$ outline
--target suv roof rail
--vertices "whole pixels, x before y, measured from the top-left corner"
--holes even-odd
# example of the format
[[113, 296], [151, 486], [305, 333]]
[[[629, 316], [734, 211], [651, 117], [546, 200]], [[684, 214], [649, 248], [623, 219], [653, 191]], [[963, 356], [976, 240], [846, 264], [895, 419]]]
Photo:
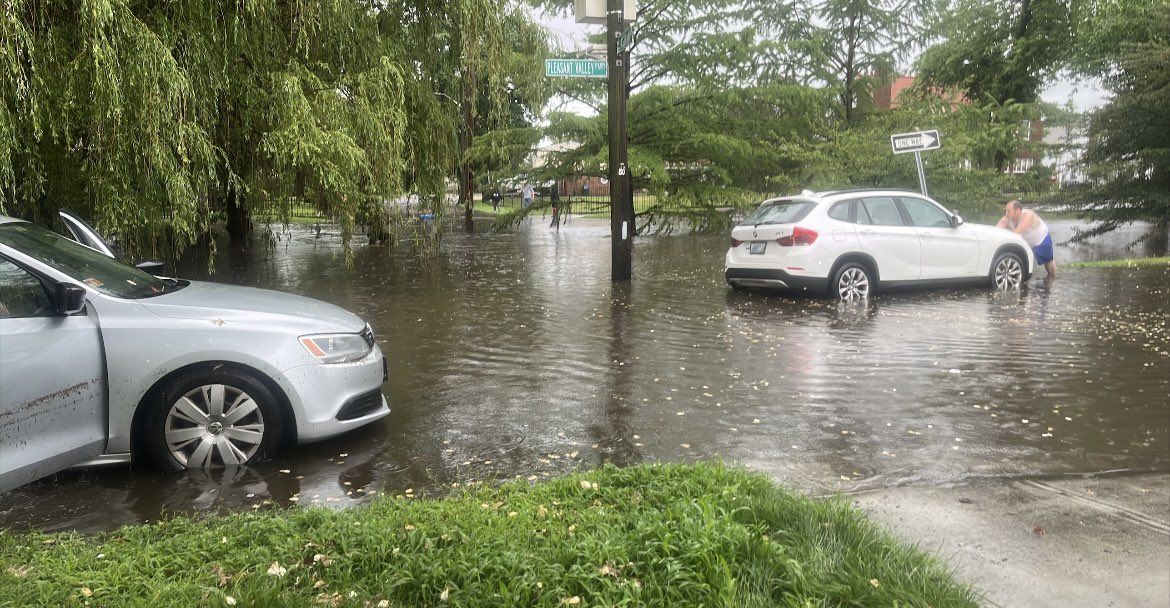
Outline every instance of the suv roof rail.
[[904, 188], [856, 188], [852, 189], [830, 190], [818, 193], [822, 197], [843, 194], [884, 191], [897, 192], [905, 192], [907, 193], [920, 194], [916, 191]]

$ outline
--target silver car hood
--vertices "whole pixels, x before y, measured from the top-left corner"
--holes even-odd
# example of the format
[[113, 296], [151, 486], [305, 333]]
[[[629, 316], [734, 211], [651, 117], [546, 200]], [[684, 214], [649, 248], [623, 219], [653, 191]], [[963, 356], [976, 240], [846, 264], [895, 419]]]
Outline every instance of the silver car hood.
[[337, 306], [306, 297], [276, 291], [216, 283], [191, 281], [189, 285], [174, 292], [138, 300], [150, 312], [163, 317], [189, 319], [206, 319], [216, 323], [238, 321], [258, 322], [277, 321], [291, 329], [313, 332], [361, 332], [366, 325], [361, 318]]

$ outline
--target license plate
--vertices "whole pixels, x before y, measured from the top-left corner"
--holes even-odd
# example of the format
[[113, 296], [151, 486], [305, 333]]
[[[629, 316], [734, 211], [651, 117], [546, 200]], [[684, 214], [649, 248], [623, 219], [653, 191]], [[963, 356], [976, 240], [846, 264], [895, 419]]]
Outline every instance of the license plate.
[[752, 241], [749, 246], [749, 254], [761, 254], [765, 253], [767, 241]]

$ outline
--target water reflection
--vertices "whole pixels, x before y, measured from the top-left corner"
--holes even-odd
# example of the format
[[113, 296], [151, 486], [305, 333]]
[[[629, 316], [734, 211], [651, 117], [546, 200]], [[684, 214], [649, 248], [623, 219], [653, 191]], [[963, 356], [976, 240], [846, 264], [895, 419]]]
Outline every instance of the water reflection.
[[[348, 267], [335, 233], [296, 229], [276, 234], [274, 247], [220, 248], [217, 280], [285, 290], [335, 302], [369, 319], [392, 363], [385, 390], [394, 411], [380, 423], [336, 439], [290, 450], [274, 462], [227, 472], [164, 474], [138, 468], [70, 472], [0, 496], [0, 526], [97, 530], [178, 513], [360, 504], [375, 493], [423, 495], [443, 492], [455, 484], [516, 477], [537, 479], [605, 462], [676, 461], [717, 457], [754, 466], [803, 487], [845, 490], [882, 484], [948, 482], [974, 476], [1081, 472], [1123, 468], [1165, 469], [1170, 459], [1170, 273], [1164, 268], [1063, 270], [1052, 284], [1035, 279], [1019, 292], [995, 293], [979, 288], [884, 295], [858, 305], [729, 291], [720, 277], [725, 238], [680, 236], [639, 240], [633, 286], [610, 286], [608, 224], [575, 218], [558, 232], [536, 222], [514, 235], [448, 235], [441, 257], [425, 262], [398, 248], [358, 246]], [[201, 276], [207, 261], [193, 258], [180, 274]]]
[[600, 419], [588, 425], [589, 434], [594, 442], [591, 448], [596, 450], [602, 462], [608, 462], [621, 466], [628, 465], [641, 460], [640, 437], [632, 425], [637, 404], [634, 395], [634, 375], [640, 372], [636, 361], [631, 355], [631, 346], [634, 339], [630, 327], [632, 320], [630, 290], [630, 284], [612, 286], [608, 313], [609, 329], [607, 355], [609, 371], [605, 397], [600, 400], [601, 414]]

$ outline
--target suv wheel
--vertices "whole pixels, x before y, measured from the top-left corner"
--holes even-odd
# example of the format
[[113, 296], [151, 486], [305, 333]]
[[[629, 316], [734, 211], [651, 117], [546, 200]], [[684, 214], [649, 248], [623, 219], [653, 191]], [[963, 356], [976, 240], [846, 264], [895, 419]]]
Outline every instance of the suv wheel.
[[990, 279], [992, 286], [998, 290], [1012, 290], [1020, 288], [1023, 281], [1023, 264], [1017, 253], [1005, 252], [997, 256], [991, 266]]
[[863, 265], [855, 262], [847, 262], [838, 269], [833, 278], [830, 288], [831, 295], [835, 298], [843, 301], [852, 302], [860, 301], [868, 298], [873, 288], [874, 284], [871, 271]]

